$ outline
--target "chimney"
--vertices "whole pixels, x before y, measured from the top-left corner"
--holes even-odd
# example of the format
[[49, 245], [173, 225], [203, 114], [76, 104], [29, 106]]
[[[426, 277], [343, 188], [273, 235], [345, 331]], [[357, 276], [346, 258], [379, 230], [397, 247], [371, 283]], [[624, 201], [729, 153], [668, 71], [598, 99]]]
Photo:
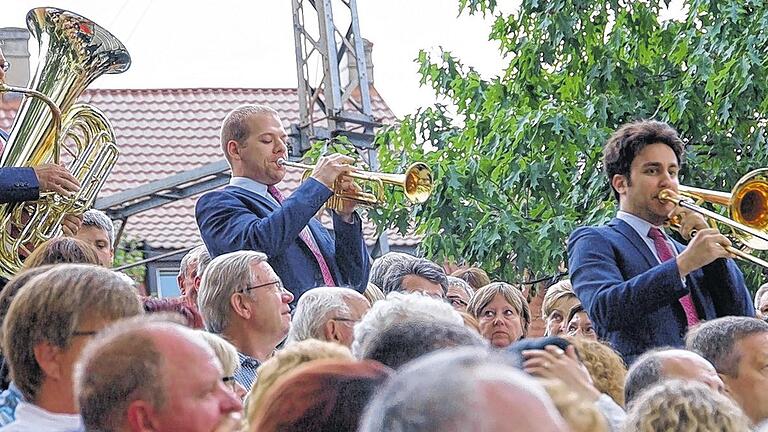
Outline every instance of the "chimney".
[[[368, 40], [363, 38], [367, 75], [369, 85], [373, 85], [374, 81], [373, 65], [372, 60], [372, 51], [373, 43]], [[351, 55], [347, 55], [347, 63], [349, 82], [351, 82], [357, 78], [357, 66], [355, 58]]]
[[6, 76], [6, 84], [13, 86], [27, 87], [30, 77], [30, 55], [28, 47], [28, 43], [30, 36], [28, 30], [23, 28], [10, 27], [0, 28], [0, 47], [7, 61], [11, 63], [11, 67]]

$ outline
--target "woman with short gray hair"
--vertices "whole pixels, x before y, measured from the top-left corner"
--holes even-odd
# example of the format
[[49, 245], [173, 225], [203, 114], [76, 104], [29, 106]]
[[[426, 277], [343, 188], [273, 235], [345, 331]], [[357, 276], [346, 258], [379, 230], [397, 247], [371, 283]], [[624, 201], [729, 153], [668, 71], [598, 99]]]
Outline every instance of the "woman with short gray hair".
[[520, 290], [509, 284], [502, 282], [494, 282], [480, 289], [472, 296], [467, 307], [467, 311], [478, 320], [481, 333], [492, 345], [498, 348], [504, 348], [526, 336], [531, 319], [529, 307], [525, 298]]

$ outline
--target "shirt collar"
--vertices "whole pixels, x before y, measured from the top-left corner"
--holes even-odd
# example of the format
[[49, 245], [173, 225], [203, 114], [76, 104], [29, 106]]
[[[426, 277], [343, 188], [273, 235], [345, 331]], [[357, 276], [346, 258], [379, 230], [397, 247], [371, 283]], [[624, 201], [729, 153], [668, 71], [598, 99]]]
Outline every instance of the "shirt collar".
[[653, 227], [659, 228], [664, 234], [663, 227], [658, 227], [635, 215], [619, 210], [616, 215], [617, 218], [622, 220], [628, 224], [643, 238], [648, 237], [649, 230]]
[[239, 187], [262, 196], [268, 196], [267, 191], [267, 185], [261, 183], [249, 178], [245, 177], [231, 177], [229, 185]]
[[249, 356], [240, 352], [238, 352], [238, 356], [240, 364], [243, 365], [255, 368], [259, 366], [260, 362], [255, 358]]

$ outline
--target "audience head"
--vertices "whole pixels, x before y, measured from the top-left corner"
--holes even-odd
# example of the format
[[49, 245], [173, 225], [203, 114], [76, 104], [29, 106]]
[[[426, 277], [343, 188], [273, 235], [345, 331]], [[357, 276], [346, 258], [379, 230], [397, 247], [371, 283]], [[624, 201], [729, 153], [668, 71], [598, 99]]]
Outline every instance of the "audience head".
[[247, 391], [244, 387], [235, 380], [234, 375], [239, 366], [239, 361], [237, 349], [232, 344], [222, 337], [203, 330], [198, 330], [197, 335], [201, 337], [204, 342], [213, 350], [223, 369], [223, 375], [222, 379], [235, 395], [241, 400], [245, 398]]
[[393, 324], [374, 336], [366, 345], [361, 357], [366, 359], [375, 360], [385, 365], [395, 369], [410, 361], [437, 350], [462, 346], [469, 346], [486, 347], [486, 341], [476, 333], [465, 326], [444, 322], [416, 320], [411, 320]]
[[350, 347], [354, 339], [353, 329], [355, 324], [361, 320], [363, 316], [370, 308], [370, 304], [366, 298], [352, 289], [335, 287], [321, 287], [307, 290], [299, 299], [294, 310], [291, 327], [286, 343], [291, 343], [312, 338], [338, 343], [345, 346]]
[[570, 427], [571, 432], [608, 432], [609, 429], [604, 416], [593, 402], [580, 396], [575, 392], [563, 381], [554, 379], [540, 379], [539, 382], [541, 383], [557, 409], [565, 421]]
[[17, 293], [11, 304], [3, 324], [3, 351], [9, 364], [12, 378], [26, 400], [48, 409], [45, 405], [46, 401], [57, 400], [59, 406], [56, 412], [75, 413], [72, 376], [75, 361], [86, 344], [98, 332], [116, 320], [142, 313], [141, 305], [132, 288], [113, 272], [93, 265], [61, 264], [30, 279]]
[[678, 431], [707, 432], [711, 431], [734, 432], [745, 432], [749, 430], [749, 422], [743, 413], [730, 399], [698, 382], [674, 380], [669, 380], [657, 384], [638, 396], [628, 413], [624, 426], [623, 432], [655, 432]]
[[610, 347], [604, 343], [591, 339], [576, 337], [568, 337], [567, 339], [576, 347], [581, 361], [588, 371], [593, 381], [595, 388], [611, 397], [618, 404], [624, 407], [624, 384], [627, 372], [626, 366], [620, 355]]
[[448, 289], [446, 295], [448, 300], [455, 309], [460, 312], [465, 312], [469, 301], [474, 291], [470, 285], [465, 281], [456, 277], [448, 276]]
[[238, 251], [216, 257], [209, 265], [204, 274], [198, 296], [198, 305], [208, 331], [218, 334], [226, 334], [231, 331], [243, 332], [257, 336], [262, 340], [277, 345], [288, 333], [291, 321], [289, 303], [293, 300], [293, 296], [283, 286], [279, 278], [267, 262], [267, 257], [263, 253], [251, 251]]
[[259, 432], [298, 431], [307, 432], [357, 432], [359, 422], [365, 406], [376, 390], [391, 373], [390, 369], [376, 362], [370, 361], [328, 360], [316, 360], [303, 365], [279, 380], [267, 394], [262, 405], [257, 409], [251, 422], [250, 431]]
[[666, 145], [673, 151], [679, 167], [681, 166], [684, 158], [684, 144], [675, 130], [667, 124], [659, 121], [651, 120], [642, 120], [623, 125], [610, 136], [603, 150], [603, 165], [610, 185], [613, 190], [615, 199], [619, 200], [619, 193], [613, 184], [614, 176], [622, 176], [631, 185], [630, 169], [633, 161], [638, 154], [647, 146], [660, 143]]
[[568, 325], [567, 318], [570, 310], [575, 306], [581, 304], [573, 289], [570, 280], [563, 280], [550, 286], [545, 293], [542, 305], [542, 317], [545, 322], [545, 336], [558, 336], [565, 333], [564, 328]]
[[765, 319], [768, 314], [768, 296], [764, 295], [768, 293], [768, 283], [764, 283], [766, 284], [761, 285], [755, 294], [754, 301], [754, 305], [756, 313], [757, 318], [761, 319]]
[[392, 264], [386, 274], [383, 282], [382, 291], [386, 294], [393, 292], [409, 292], [413, 293], [418, 292], [431, 296], [439, 298], [445, 298], [448, 287], [447, 277], [444, 270], [439, 266], [431, 261], [421, 258], [415, 258], [402, 261], [398, 261]]
[[765, 372], [765, 366], [768, 362], [768, 323], [754, 318], [744, 317], [725, 317], [705, 322], [691, 330], [686, 338], [686, 348], [699, 354], [712, 363], [725, 385], [726, 392], [737, 402], [752, 421], [756, 425], [768, 418], [768, 392], [763, 390], [768, 387], [768, 376]]
[[503, 357], [478, 348], [464, 348], [434, 352], [407, 364], [382, 387], [368, 406], [360, 428], [360, 432], [406, 432], [435, 431], [450, 432], [502, 430], [512, 432], [567, 431], [567, 427], [546, 393], [536, 380], [506, 363]]
[[475, 291], [491, 283], [490, 277], [488, 275], [484, 270], [478, 267], [471, 267], [467, 268], [454, 271], [451, 275], [467, 282], [472, 288]]
[[203, 251], [207, 251], [204, 245], [199, 245], [185, 254], [180, 263], [179, 273], [177, 279], [181, 294], [184, 297], [189, 298], [195, 286], [195, 279], [197, 276], [198, 263], [200, 255]]
[[371, 305], [380, 300], [383, 300], [385, 297], [383, 293], [379, 287], [373, 283], [369, 282], [367, 285], [366, 289], [363, 293], [363, 296], [368, 300]]
[[44, 265], [65, 263], [82, 264], [92, 264], [99, 265], [100, 262], [95, 250], [91, 246], [80, 240], [68, 237], [56, 237], [42, 243], [31, 252], [24, 262], [21, 271], [23, 271]]
[[95, 209], [89, 209], [83, 215], [82, 225], [74, 236], [74, 238], [83, 241], [93, 247], [99, 259], [100, 264], [108, 269], [113, 266], [114, 254], [115, 232], [112, 220], [102, 211]]
[[707, 385], [712, 391], [723, 392], [723, 383], [711, 363], [697, 354], [687, 350], [664, 348], [649, 351], [640, 356], [630, 367], [626, 375], [624, 392], [625, 396], [625, 402], [628, 407], [643, 391], [660, 382], [670, 379], [678, 379], [688, 381], [697, 381]]
[[174, 323], [149, 319], [123, 321], [112, 326], [87, 347], [78, 363], [76, 374], [76, 389], [81, 413], [87, 430], [105, 432], [154, 430], [160, 432], [184, 431], [189, 432], [201, 431], [209, 432], [243, 407], [238, 398], [230, 391], [222, 380], [224, 372], [214, 352], [195, 331]]
[[405, 253], [391, 251], [374, 260], [371, 266], [369, 277], [369, 281], [381, 289], [384, 285], [386, 272], [387, 273], [393, 264], [416, 259], [418, 259], [412, 255]]
[[202, 281], [202, 277], [205, 271], [210, 263], [212, 259], [207, 249], [203, 248], [199, 253], [197, 257], [197, 268], [195, 274], [191, 291], [187, 295], [189, 302], [195, 305], [197, 304], [197, 299], [200, 285]]
[[526, 336], [531, 319], [529, 307], [527, 301], [520, 290], [505, 282], [494, 282], [476, 291], [470, 300], [467, 311], [477, 319], [482, 335], [495, 347], [503, 348]]
[[357, 358], [361, 358], [362, 354], [366, 349], [367, 344], [392, 324], [414, 320], [452, 323], [458, 325], [462, 325], [463, 321], [459, 313], [454, 310], [450, 305], [442, 301], [420, 294], [408, 294], [392, 292], [385, 299], [375, 303], [354, 329], [355, 338], [351, 348]]
[[343, 346], [333, 343], [311, 339], [307, 339], [290, 345], [281, 350], [277, 351], [275, 355], [260, 365], [258, 369], [259, 378], [251, 390], [246, 402], [246, 419], [252, 418], [257, 408], [261, 406], [265, 395], [278, 379], [301, 365], [314, 360], [327, 359], [352, 360], [354, 359], [349, 349]]
[[567, 336], [582, 337], [598, 341], [597, 335], [591, 320], [581, 304], [579, 304], [571, 309], [567, 318], [565, 332]]
[[141, 300], [143, 305], [144, 311], [148, 313], [167, 312], [176, 313], [182, 317], [187, 327], [195, 329], [200, 329], [204, 327], [203, 320], [198, 311], [187, 302], [180, 298], [168, 298], [142, 297]]

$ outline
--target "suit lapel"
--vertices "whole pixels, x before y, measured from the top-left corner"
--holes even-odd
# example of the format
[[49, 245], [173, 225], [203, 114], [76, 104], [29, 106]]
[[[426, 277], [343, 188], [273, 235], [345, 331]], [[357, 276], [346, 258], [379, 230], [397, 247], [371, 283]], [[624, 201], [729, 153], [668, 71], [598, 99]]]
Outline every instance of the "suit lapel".
[[271, 211], [277, 209], [277, 205], [268, 198], [259, 194], [243, 188], [235, 186], [226, 186], [225, 188], [236, 194], [244, 195], [249, 199], [256, 202]]
[[623, 235], [636, 249], [645, 259], [648, 265], [652, 267], [659, 263], [647, 245], [637, 232], [628, 224], [622, 220], [617, 218], [615, 218], [610, 221], [608, 225]]

